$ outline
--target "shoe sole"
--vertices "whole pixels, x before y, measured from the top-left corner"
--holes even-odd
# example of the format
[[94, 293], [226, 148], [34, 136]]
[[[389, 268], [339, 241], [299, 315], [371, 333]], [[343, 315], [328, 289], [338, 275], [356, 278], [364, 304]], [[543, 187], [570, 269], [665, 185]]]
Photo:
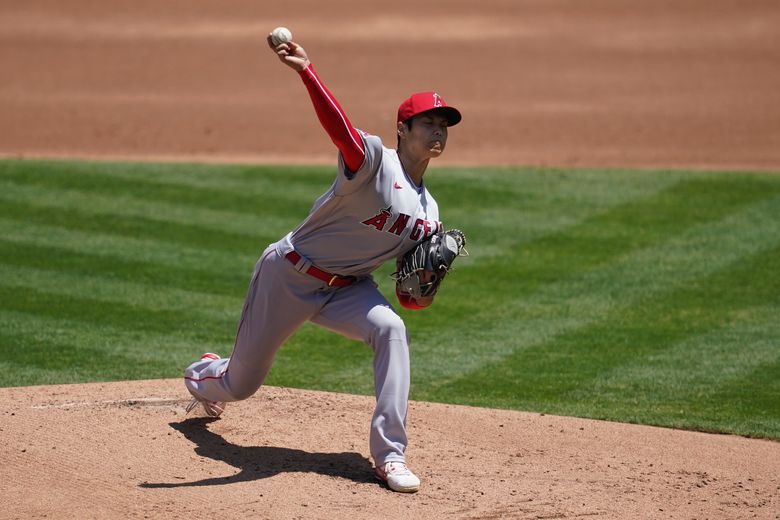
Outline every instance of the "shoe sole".
[[399, 486], [393, 487], [387, 479], [383, 477], [379, 474], [375, 472], [375, 478], [380, 482], [384, 484], [391, 490], [396, 492], [405, 493], [414, 493], [419, 491], [420, 486], [410, 487], [401, 487]]

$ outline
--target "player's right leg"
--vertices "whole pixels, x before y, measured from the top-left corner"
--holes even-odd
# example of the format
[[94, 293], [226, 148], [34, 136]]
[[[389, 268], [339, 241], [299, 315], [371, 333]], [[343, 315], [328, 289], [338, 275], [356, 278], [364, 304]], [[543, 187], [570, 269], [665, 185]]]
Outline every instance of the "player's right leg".
[[260, 388], [271, 366], [277, 351], [287, 338], [314, 313], [317, 306], [317, 292], [319, 281], [299, 272], [271, 246], [263, 254], [257, 264], [248, 290], [239, 324], [234, 348], [230, 357], [222, 359], [202, 359], [190, 365], [185, 371], [185, 384], [192, 395], [201, 402], [214, 403], [235, 401], [248, 398]]

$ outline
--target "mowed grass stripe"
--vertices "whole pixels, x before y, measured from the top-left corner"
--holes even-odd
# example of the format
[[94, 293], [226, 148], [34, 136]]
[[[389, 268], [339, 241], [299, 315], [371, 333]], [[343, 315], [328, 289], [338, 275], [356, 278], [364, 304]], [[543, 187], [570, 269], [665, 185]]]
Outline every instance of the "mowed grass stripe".
[[[4, 374], [0, 379], [0, 386], [5, 387], [47, 385], [81, 383], [91, 382], [95, 381], [95, 373], [102, 371], [102, 367], [94, 369], [75, 369], [71, 370], [57, 369], [47, 369], [17, 364], [12, 358], [8, 358], [4, 361], [0, 361], [0, 373]], [[124, 380], [127, 378], [118, 378], [115, 380]]]
[[[740, 259], [708, 276], [693, 281], [675, 291], [660, 294], [629, 307], [616, 309], [594, 325], [558, 336], [551, 341], [518, 351], [498, 364], [489, 366], [440, 388], [437, 394], [440, 399], [448, 394], [467, 396], [470, 403], [497, 406], [520, 403], [526, 409], [573, 415], [592, 415], [594, 402], [600, 400], [600, 394], [593, 391], [593, 386], [606, 371], [613, 370], [640, 357], [656, 354], [685, 339], [716, 329], [755, 307], [764, 306], [776, 300], [780, 287], [780, 245]], [[599, 418], [614, 418], [610, 408]]]
[[25, 169], [45, 170], [50, 175], [71, 175], [75, 172], [88, 176], [97, 175], [134, 182], [145, 182], [154, 185], [165, 185], [176, 190], [187, 190], [194, 188], [203, 191], [217, 190], [222, 192], [256, 196], [261, 199], [272, 194], [277, 200], [298, 202], [316, 197], [329, 187], [337, 173], [335, 153], [333, 166], [293, 165], [255, 165], [188, 163], [134, 163], [91, 161], [71, 161], [67, 162], [26, 159], [19, 161], [9, 161], [4, 167], [0, 164], [0, 174], [4, 171], [17, 171]]
[[52, 294], [42, 288], [38, 290], [30, 288], [0, 285], [0, 310], [25, 313], [55, 318], [59, 317], [87, 326], [99, 326], [104, 324], [133, 333], [138, 330], [163, 334], [177, 334], [194, 342], [205, 343], [223, 343], [232, 339], [235, 333], [236, 321], [232, 319], [206, 319], [202, 317], [197, 318], [190, 312], [174, 310], [150, 310], [130, 304], [114, 302], [110, 305], [93, 298]]
[[682, 180], [657, 193], [645, 198], [632, 200], [589, 218], [579, 224], [542, 237], [532, 243], [519, 246], [510, 253], [521, 256], [524, 261], [515, 263], [493, 260], [492, 267], [499, 272], [522, 276], [524, 288], [533, 288], [533, 284], [541, 284], [597, 267], [627, 253], [652, 246], [684, 232], [692, 226], [719, 219], [748, 205], [780, 194], [780, 184], [759, 178], [726, 176], [722, 177], [712, 176]]
[[[102, 348], [86, 348], [77, 343], [73, 344], [57, 342], [49, 338], [38, 340], [27, 338], [17, 345], [25, 350], [22, 355], [4, 359], [2, 363], [7, 371], [0, 381], [1, 386], [23, 386], [31, 384], [61, 384], [94, 381], [94, 374], [99, 371], [102, 381], [125, 380], [129, 376], [138, 379], [151, 379], [165, 377], [167, 367], [150, 360], [146, 360], [115, 354], [109, 354]], [[0, 351], [5, 350], [4, 346], [13, 344], [17, 339], [0, 330]]]
[[193, 248], [210, 248], [247, 255], [252, 252], [254, 244], [262, 241], [270, 244], [271, 238], [211, 230], [191, 225], [155, 221], [141, 217], [120, 217], [109, 214], [99, 214], [72, 209], [39, 207], [15, 202], [1, 202], [0, 207], [0, 217], [17, 219], [25, 222], [86, 232], [108, 232], [112, 235], [153, 239], [166, 243], [174, 243]]
[[724, 408], [737, 418], [727, 427], [734, 433], [748, 433], [762, 429], [767, 433], [780, 416], [780, 373], [777, 365], [780, 360], [780, 319], [780, 305], [752, 307], [742, 312], [734, 312], [730, 320], [703, 333], [687, 337], [665, 349], [636, 358], [601, 374], [590, 387], [577, 390], [568, 397], [573, 401], [589, 402], [592, 409], [602, 414], [609, 413], [625, 417], [634, 422], [647, 422], [650, 416], [657, 422], [659, 417], [664, 417], [667, 426], [718, 430]]
[[[457, 379], [472, 371], [481, 371], [481, 365], [495, 363], [516, 350], [547, 342], [557, 335], [589, 325], [611, 312], [657, 293], [663, 293], [722, 267], [740, 258], [780, 242], [780, 229], [772, 218], [780, 204], [780, 196], [754, 203], [723, 219], [694, 226], [654, 246], [621, 254], [596, 268], [588, 264], [561, 274], [560, 278], [544, 284], [525, 279], [522, 274], [497, 279], [491, 271], [472, 265], [460, 268], [447, 280], [448, 284], [437, 298], [437, 305], [443, 304], [449, 309], [447, 313], [406, 313], [405, 317], [416, 339], [413, 348], [416, 361], [429, 367], [419, 376], [424, 386], [445, 385], [451, 377]], [[546, 249], [538, 253], [529, 245], [528, 258], [551, 255]], [[441, 360], [441, 351], [449, 352], [447, 357]], [[453, 315], [462, 317], [456, 321], [451, 320]]]
[[[24, 350], [23, 355], [5, 358], [4, 362], [9, 371], [1, 379], [11, 382], [11, 386], [22, 386], [26, 384], [64, 383], [87, 382], [93, 377], [95, 372], [100, 372], [102, 380], [125, 380], [128, 373], [133, 374], [138, 378], [163, 378], [167, 368], [151, 360], [146, 360], [135, 357], [106, 352], [102, 347], [88, 348], [78, 343], [63, 343], [47, 338], [38, 340], [27, 337], [21, 343], [4, 331], [0, 331], [0, 350], [6, 350], [4, 346], [15, 344]], [[46, 373], [56, 374], [60, 374], [47, 381], [36, 381], [24, 376], [25, 372], [37, 378]], [[20, 368], [24, 369], [21, 373], [16, 371]], [[6, 381], [0, 381], [5, 386]]]
[[[736, 378], [718, 386], [719, 392], [713, 394], [710, 401], [696, 404], [703, 407], [706, 411], [697, 415], [705, 415], [697, 424], [708, 430], [732, 432], [747, 435], [760, 435], [777, 439], [780, 435], [780, 361], [776, 357], [774, 361], [761, 364], [751, 372], [745, 374], [742, 380]], [[718, 413], [725, 409], [730, 411], [728, 418], [718, 417]], [[776, 353], [780, 341], [776, 335], [772, 342]]]
[[157, 285], [117, 280], [93, 275], [76, 274], [55, 270], [13, 266], [4, 264], [2, 270], [6, 277], [2, 282], [4, 286], [37, 289], [43, 289], [52, 296], [73, 296], [93, 299], [107, 305], [117, 303], [137, 306], [151, 311], [160, 310], [174, 310], [187, 312], [195, 320], [215, 320], [236, 319], [243, 305], [243, 298], [217, 295], [173, 288]]
[[[176, 363], [176, 370], [185, 368], [178, 365], [183, 358], [188, 363], [202, 355], [200, 349], [205, 345], [223, 349], [227, 346], [232, 349], [233, 339], [229, 342], [205, 343], [193, 343], [192, 340], [174, 332], [168, 333], [139, 328], [129, 332], [125, 327], [116, 327], [109, 323], [84, 324], [71, 320], [66, 317], [50, 316], [24, 312], [10, 311], [0, 311], [0, 319], [11, 338], [30, 338], [34, 340], [44, 340], [49, 337], [57, 342], [83, 346], [87, 348], [100, 348], [109, 355], [114, 354], [169, 364]], [[11, 339], [10, 344], [12, 348], [20, 342]], [[50, 351], [51, 355], [56, 355], [56, 351]], [[3, 345], [8, 348], [9, 342]]]
[[626, 171], [565, 170], [504, 168], [487, 169], [454, 169], [426, 173], [426, 182], [439, 203], [445, 226], [464, 229], [471, 245], [469, 262], [479, 262], [493, 257], [501, 262], [518, 247], [522, 247], [539, 238], [577, 225], [617, 206], [650, 197], [686, 177], [681, 172], [664, 172], [642, 173]]
[[170, 203], [166, 204], [128, 197], [118, 194], [111, 196], [87, 194], [73, 190], [52, 191], [33, 186], [20, 186], [13, 183], [0, 182], [0, 216], [48, 225], [55, 225], [77, 230], [105, 232], [125, 236], [146, 236], [196, 247], [215, 248], [243, 252], [257, 242], [271, 242], [296, 223], [295, 217], [282, 217], [274, 214], [250, 215], [223, 210], [198, 209]]
[[244, 255], [213, 249], [194, 248], [147, 238], [115, 236], [109, 233], [85, 232], [54, 226], [32, 224], [19, 220], [0, 218], [0, 236], [5, 241], [19, 244], [57, 248], [77, 254], [84, 252], [94, 256], [174, 267], [186, 270], [203, 271], [217, 273], [224, 272], [228, 277], [243, 272], [250, 276], [255, 263], [267, 244], [257, 244], [257, 253]]
[[[628, 170], [581, 170], [541, 168], [507, 167], [483, 168], [431, 168], [426, 175], [426, 183], [438, 199], [447, 200], [446, 212], [466, 209], [487, 210], [512, 207], [519, 212], [542, 213], [553, 219], [562, 213], [573, 216], [575, 220], [581, 220], [586, 216], [602, 212], [633, 199], [641, 199], [663, 190], [683, 179], [692, 177], [690, 173], [677, 171], [655, 171], [640, 172]], [[550, 204], [558, 204], [560, 212], [551, 215], [549, 210]], [[488, 206], [484, 203], [494, 201], [507, 203]]]
[[[123, 327], [115, 327], [105, 323], [83, 323], [62, 318], [10, 311], [0, 311], [0, 322], [3, 326], [0, 336], [0, 357], [14, 368], [0, 376], [0, 386], [15, 386], [32, 384], [94, 381], [96, 372], [101, 380], [134, 378], [175, 377], [180, 376], [184, 368], [204, 351], [229, 351], [233, 342], [195, 342], [178, 334], [167, 334], [142, 328], [130, 331]], [[35, 381], [36, 376], [43, 377], [42, 381]], [[62, 371], [60, 377], [56, 378], [57, 371]]]
[[234, 271], [208, 270], [192, 268], [187, 269], [168, 264], [126, 259], [121, 256], [106, 256], [104, 250], [95, 250], [95, 254], [74, 252], [80, 249], [77, 245], [67, 248], [21, 243], [0, 239], [0, 266], [5, 270], [15, 267], [54, 270], [71, 275], [97, 276], [103, 279], [136, 283], [168, 289], [194, 292], [219, 296], [238, 297], [244, 294], [251, 275], [249, 269], [242, 275]]
[[[309, 198], [290, 197], [285, 195], [286, 190], [277, 189], [274, 197], [260, 197], [255, 193], [217, 188], [204, 188], [189, 186], [185, 191], [181, 187], [150, 179], [143, 180], [130, 177], [122, 177], [110, 174], [113, 170], [125, 168], [122, 164], [81, 163], [77, 162], [50, 163], [47, 167], [35, 168], [36, 164], [23, 162], [0, 162], [0, 174], [4, 180], [19, 184], [37, 186], [51, 190], [78, 190], [85, 193], [108, 195], [121, 194], [147, 200], [215, 210], [220, 210], [228, 208], [232, 211], [259, 216], [261, 207], [263, 212], [283, 213], [294, 211], [302, 215], [306, 215], [317, 192], [313, 192]], [[287, 181], [291, 183], [299, 182], [300, 177], [295, 177]], [[182, 165], [167, 165], [171, 169], [186, 167]], [[214, 166], [215, 171], [219, 171], [219, 167]]]

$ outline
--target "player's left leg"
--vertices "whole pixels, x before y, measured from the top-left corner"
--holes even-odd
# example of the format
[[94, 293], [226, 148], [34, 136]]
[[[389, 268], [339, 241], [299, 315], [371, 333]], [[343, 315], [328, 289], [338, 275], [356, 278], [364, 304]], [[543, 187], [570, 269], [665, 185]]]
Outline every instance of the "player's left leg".
[[372, 347], [374, 354], [374, 372], [376, 407], [371, 426], [370, 443], [371, 454], [377, 466], [382, 466], [389, 462], [404, 462], [407, 443], [406, 422], [410, 381], [409, 340], [403, 320], [395, 312], [370, 278], [347, 287], [336, 290], [330, 300], [311, 321], [353, 339], [363, 341]]

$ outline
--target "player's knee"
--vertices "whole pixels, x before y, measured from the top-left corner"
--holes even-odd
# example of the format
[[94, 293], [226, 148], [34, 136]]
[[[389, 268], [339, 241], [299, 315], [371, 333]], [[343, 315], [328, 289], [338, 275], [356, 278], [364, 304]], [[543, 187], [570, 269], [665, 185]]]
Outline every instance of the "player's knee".
[[236, 384], [231, 381], [227, 389], [234, 401], [238, 401], [246, 399], [254, 395], [262, 385], [262, 381], [241, 382], [243, 384]]
[[370, 340], [372, 344], [385, 343], [394, 340], [401, 340], [408, 343], [408, 337], [406, 327], [402, 318], [394, 313], [388, 313], [382, 316], [381, 320], [377, 320]]
[[247, 399], [253, 395], [257, 392], [258, 388], [238, 388], [236, 389], [231, 389], [231, 394], [233, 398], [237, 401]]

